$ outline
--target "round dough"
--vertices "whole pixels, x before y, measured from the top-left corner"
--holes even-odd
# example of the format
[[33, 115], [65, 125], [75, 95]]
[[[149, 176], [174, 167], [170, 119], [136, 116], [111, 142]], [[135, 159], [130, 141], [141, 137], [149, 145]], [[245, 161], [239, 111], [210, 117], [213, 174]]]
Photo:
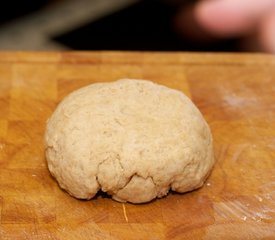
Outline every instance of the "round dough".
[[49, 170], [61, 187], [74, 197], [82, 199], [91, 199], [100, 189], [111, 195], [113, 199], [123, 202], [141, 203], [165, 196], [170, 189], [181, 193], [201, 187], [209, 173], [214, 163], [211, 131], [199, 111], [191, 101], [182, 92], [144, 80], [136, 80], [124, 79], [115, 82], [107, 83], [96, 83], [80, 89], [67, 96], [59, 105], [48, 122], [45, 136], [46, 146], [46, 154]]

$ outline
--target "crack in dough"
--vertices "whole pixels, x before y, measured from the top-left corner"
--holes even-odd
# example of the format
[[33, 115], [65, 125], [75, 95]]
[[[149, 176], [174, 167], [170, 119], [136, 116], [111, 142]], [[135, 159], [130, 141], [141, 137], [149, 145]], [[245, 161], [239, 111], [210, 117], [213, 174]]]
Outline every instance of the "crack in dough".
[[152, 177], [148, 176], [147, 178], [143, 178], [143, 177], [135, 173], [130, 179], [128, 183], [123, 188], [116, 192], [116, 194], [112, 195], [112, 198], [118, 201], [123, 202], [129, 201], [129, 193], [131, 196], [131, 202], [134, 203], [141, 203], [150, 201], [155, 198], [157, 197], [157, 192], [156, 187], [153, 181]]

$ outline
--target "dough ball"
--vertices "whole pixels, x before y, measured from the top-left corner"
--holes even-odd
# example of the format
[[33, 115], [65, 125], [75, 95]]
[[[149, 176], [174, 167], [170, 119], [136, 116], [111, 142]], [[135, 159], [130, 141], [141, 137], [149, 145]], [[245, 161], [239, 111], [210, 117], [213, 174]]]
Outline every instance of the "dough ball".
[[96, 83], [80, 89], [70, 94], [60, 103], [48, 122], [45, 136], [46, 148], [46, 156], [49, 170], [61, 187], [74, 197], [82, 199], [92, 199], [100, 189], [112, 196], [115, 200], [123, 202], [141, 203], [165, 196], [170, 189], [181, 193], [201, 187], [208, 175], [214, 163], [211, 132], [206, 122], [197, 108], [182, 92], [144, 80], [136, 80], [124, 79], [109, 83]]

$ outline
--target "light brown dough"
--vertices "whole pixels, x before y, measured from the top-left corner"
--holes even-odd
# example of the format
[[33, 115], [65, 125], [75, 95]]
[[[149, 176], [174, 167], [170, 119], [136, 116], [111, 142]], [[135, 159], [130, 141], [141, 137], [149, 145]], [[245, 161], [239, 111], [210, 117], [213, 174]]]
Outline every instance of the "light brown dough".
[[145, 80], [136, 80], [124, 79], [115, 82], [107, 83], [96, 83], [80, 89], [67, 96], [59, 105], [48, 122], [45, 136], [47, 161], [49, 170], [61, 187], [74, 197], [82, 199], [91, 199], [100, 189], [111, 195], [113, 199], [123, 202], [141, 203], [165, 196], [170, 189], [181, 193], [201, 187], [213, 166], [214, 161], [211, 132], [206, 122], [197, 108], [183, 93]]

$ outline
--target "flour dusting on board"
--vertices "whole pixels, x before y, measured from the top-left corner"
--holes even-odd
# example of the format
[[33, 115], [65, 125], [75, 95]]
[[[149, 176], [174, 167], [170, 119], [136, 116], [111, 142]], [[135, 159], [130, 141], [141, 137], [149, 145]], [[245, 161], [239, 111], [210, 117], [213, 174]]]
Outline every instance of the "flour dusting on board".
[[267, 205], [264, 201], [265, 200], [258, 201], [263, 198], [259, 197], [260, 196], [256, 196], [248, 199], [238, 199], [230, 201], [226, 201], [222, 202], [214, 203], [214, 207], [215, 215], [216, 220], [220, 220], [224, 219], [248, 221], [261, 222], [268, 222], [273, 219], [275, 212], [274, 208], [271, 207]]
[[257, 98], [253, 98], [249, 97], [237, 96], [236, 94], [232, 94], [230, 95], [226, 95], [223, 97], [223, 101], [225, 104], [226, 105], [236, 108], [241, 108], [245, 106], [252, 105], [254, 105], [260, 102], [258, 100]]
[[221, 85], [222, 86], [219, 86], [220, 93], [222, 97], [223, 104], [225, 107], [229, 107], [233, 108], [238, 109], [249, 106], [253, 106], [261, 104], [260, 100], [252, 90], [243, 85], [238, 87], [241, 88], [241, 91], [237, 90], [237, 91]]
[[223, 220], [248, 221], [257, 222], [270, 223], [275, 216], [275, 174], [273, 177], [274, 181], [272, 181], [263, 185], [258, 189], [258, 193], [253, 196], [239, 196], [233, 199], [225, 199], [224, 201], [214, 202], [213, 206], [215, 214], [214, 214], [216, 221]]
[[[275, 228], [267, 224], [252, 223], [244, 221], [243, 224], [235, 223], [225, 223], [216, 225], [214, 224], [208, 227], [205, 236], [201, 239], [205, 240], [222, 239], [274, 239], [275, 233]], [[234, 237], [231, 236], [236, 236]]]

